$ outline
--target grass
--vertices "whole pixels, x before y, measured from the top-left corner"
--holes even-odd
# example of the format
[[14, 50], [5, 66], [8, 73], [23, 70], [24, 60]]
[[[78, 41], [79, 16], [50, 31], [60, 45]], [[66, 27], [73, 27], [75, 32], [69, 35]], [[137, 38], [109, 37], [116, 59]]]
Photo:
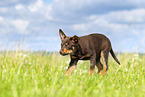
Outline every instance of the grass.
[[[6, 52], [0, 53], [0, 97], [143, 97], [145, 93], [145, 57], [144, 55], [140, 56], [139, 54], [127, 54], [127, 53], [119, 55], [118, 58], [120, 61], [122, 65], [120, 66], [114, 61], [112, 57], [109, 58], [109, 70], [106, 75], [102, 76], [95, 73], [95, 75], [91, 76], [89, 74], [89, 61], [80, 61], [77, 66], [77, 67], [73, 73], [69, 76], [65, 77], [64, 75], [69, 61], [70, 60], [68, 56], [67, 57], [63, 57], [58, 54], [48, 54], [50, 55], [39, 53], [21, 52], [17, 51], [15, 52]], [[97, 72], [97, 68], [96, 71], [94, 72]]]

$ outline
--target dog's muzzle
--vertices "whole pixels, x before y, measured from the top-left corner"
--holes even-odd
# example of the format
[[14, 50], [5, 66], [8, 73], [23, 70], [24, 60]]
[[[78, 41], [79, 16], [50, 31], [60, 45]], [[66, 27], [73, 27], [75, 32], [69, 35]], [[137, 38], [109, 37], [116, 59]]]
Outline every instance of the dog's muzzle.
[[63, 49], [62, 49], [58, 52], [62, 55], [66, 55], [74, 53], [73, 52], [73, 50], [68, 50], [65, 48]]

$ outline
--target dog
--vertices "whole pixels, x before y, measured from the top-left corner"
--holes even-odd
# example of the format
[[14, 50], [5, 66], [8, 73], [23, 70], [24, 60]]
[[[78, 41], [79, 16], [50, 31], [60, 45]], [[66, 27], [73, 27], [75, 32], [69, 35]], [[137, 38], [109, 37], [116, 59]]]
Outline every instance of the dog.
[[[107, 74], [106, 73], [108, 69], [108, 58], [109, 52], [110, 52], [115, 61], [120, 65], [120, 63], [115, 54], [112, 48], [110, 40], [104, 35], [102, 34], [92, 34], [85, 36], [79, 37], [75, 35], [73, 37], [69, 37], [65, 35], [63, 31], [60, 29], [59, 28], [59, 33], [61, 40], [61, 48], [59, 52], [60, 54], [64, 56], [66, 55], [70, 55], [71, 60], [69, 64], [68, 68], [65, 74], [65, 76], [70, 75], [75, 68], [79, 60], [90, 60], [89, 73], [91, 75], [95, 74], [94, 73], [95, 65], [98, 69], [98, 73], [101, 75]], [[101, 61], [101, 57], [102, 59], [102, 64]]]

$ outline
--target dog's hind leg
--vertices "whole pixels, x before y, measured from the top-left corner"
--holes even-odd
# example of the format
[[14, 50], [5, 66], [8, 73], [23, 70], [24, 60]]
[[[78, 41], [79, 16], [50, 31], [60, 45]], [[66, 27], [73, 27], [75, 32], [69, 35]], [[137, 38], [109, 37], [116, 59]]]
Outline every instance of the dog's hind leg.
[[109, 53], [107, 51], [103, 51], [101, 52], [101, 56], [103, 63], [103, 70], [100, 71], [100, 75], [102, 75], [106, 74], [106, 72], [108, 69], [108, 57]]
[[89, 75], [93, 75], [94, 73], [96, 62], [96, 56], [92, 56], [90, 60]]
[[71, 61], [67, 70], [65, 74], [65, 76], [67, 76], [71, 74], [76, 67], [78, 60], [71, 59]]
[[100, 60], [96, 62], [96, 65], [98, 69], [98, 72], [99, 74], [102, 69], [103, 71], [103, 66], [100, 61]]

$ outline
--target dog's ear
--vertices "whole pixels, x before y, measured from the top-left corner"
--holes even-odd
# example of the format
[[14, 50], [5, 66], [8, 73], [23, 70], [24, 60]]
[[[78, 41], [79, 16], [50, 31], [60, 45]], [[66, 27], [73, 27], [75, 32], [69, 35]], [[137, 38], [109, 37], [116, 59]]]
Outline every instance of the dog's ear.
[[59, 33], [61, 40], [63, 40], [67, 37], [66, 36], [62, 30], [60, 29], [59, 28]]
[[69, 39], [71, 40], [75, 43], [77, 43], [79, 39], [79, 37], [75, 35]]

